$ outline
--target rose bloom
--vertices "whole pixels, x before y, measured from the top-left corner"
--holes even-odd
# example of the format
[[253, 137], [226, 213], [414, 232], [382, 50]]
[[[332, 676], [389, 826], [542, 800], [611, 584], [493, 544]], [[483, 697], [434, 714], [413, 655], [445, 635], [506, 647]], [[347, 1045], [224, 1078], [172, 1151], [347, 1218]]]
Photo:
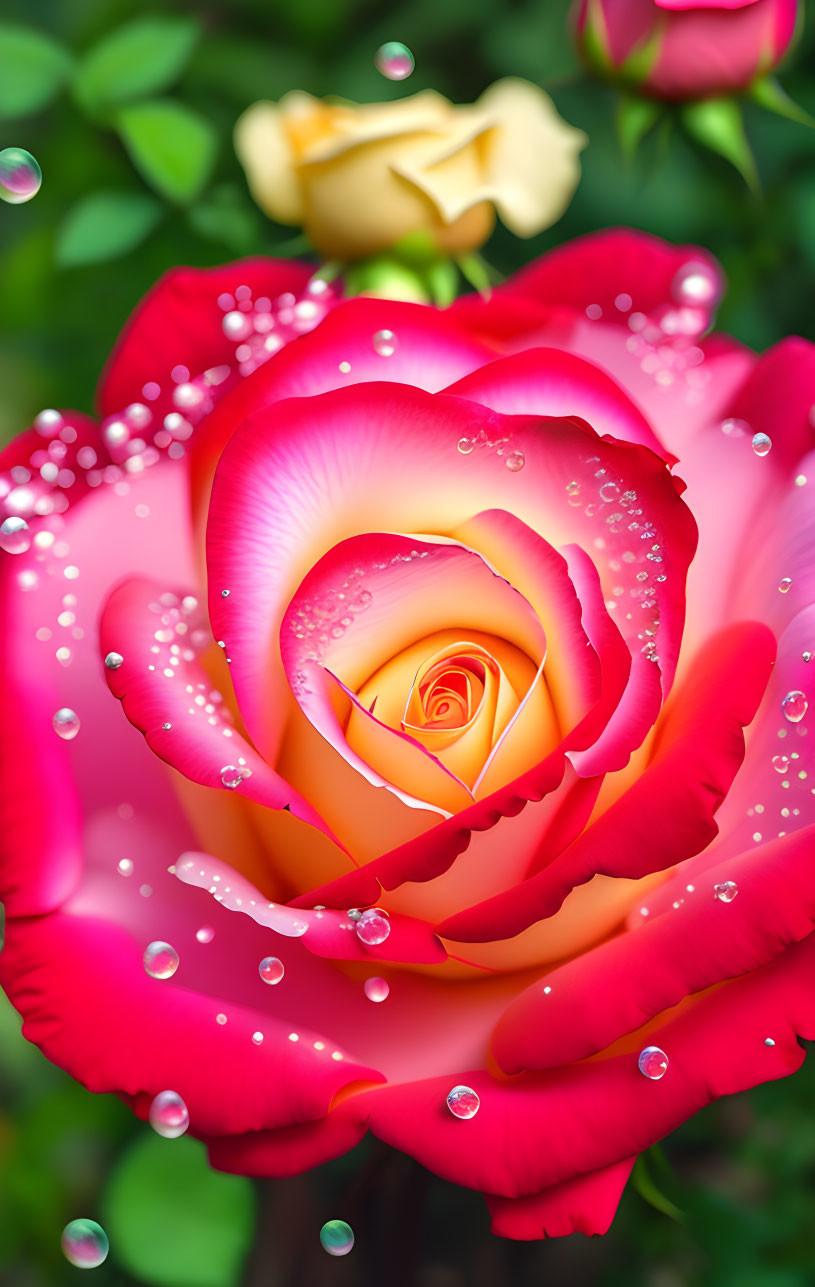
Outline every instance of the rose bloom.
[[796, 1071], [804, 1056], [797, 1037], [815, 1038], [813, 799], [808, 733], [815, 623], [811, 567], [815, 351], [790, 339], [761, 357], [708, 329], [719, 291], [718, 269], [704, 252], [617, 230], [561, 246], [484, 301], [468, 298], [446, 312], [379, 299], [340, 300], [302, 266], [267, 260], [169, 273], [140, 306], [117, 345], [99, 391], [101, 421], [47, 411], [3, 455], [5, 513], [2, 566], [4, 694], [2, 872], [8, 927], [0, 974], [31, 1041], [93, 1091], [119, 1094], [142, 1119], [163, 1090], [181, 1096], [216, 1168], [253, 1175], [289, 1176], [349, 1150], [369, 1131], [446, 1179], [484, 1192], [497, 1234], [521, 1239], [607, 1229], [635, 1157], [713, 1099]]
[[666, 99], [696, 98], [742, 90], [776, 67], [789, 46], [795, 30], [798, 0], [578, 0], [575, 9], [579, 45], [585, 57], [600, 73], [611, 74], [649, 94]]
[[409, 233], [425, 232], [444, 253], [457, 254], [479, 248], [493, 230], [496, 209], [505, 225], [518, 236], [530, 237], [556, 221], [568, 205], [580, 176], [578, 155], [587, 137], [561, 120], [550, 98], [536, 86], [516, 78], [494, 83], [472, 106], [455, 106], [431, 89], [394, 102], [359, 105], [345, 101], [325, 102], [299, 90], [288, 94], [279, 103], [257, 102], [244, 113], [236, 127], [235, 144], [257, 203], [277, 221], [303, 227], [314, 246], [328, 259], [348, 260], [384, 251]]

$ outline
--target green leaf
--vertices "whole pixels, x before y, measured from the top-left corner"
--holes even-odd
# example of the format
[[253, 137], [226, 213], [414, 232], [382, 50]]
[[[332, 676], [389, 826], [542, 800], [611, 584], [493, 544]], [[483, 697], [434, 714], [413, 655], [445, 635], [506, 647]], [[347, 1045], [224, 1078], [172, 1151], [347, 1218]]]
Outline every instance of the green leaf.
[[137, 98], [163, 90], [174, 83], [186, 66], [199, 34], [199, 27], [195, 18], [150, 16], [124, 25], [104, 38], [87, 53], [77, 69], [73, 86], [78, 100], [92, 114], [107, 106], [117, 106]]
[[645, 1155], [639, 1155], [636, 1161], [631, 1176], [632, 1184], [637, 1193], [650, 1205], [671, 1219], [680, 1224], [685, 1222], [685, 1214], [661, 1190], [651, 1175]]
[[490, 268], [481, 255], [473, 253], [459, 255], [456, 260], [459, 270], [466, 281], [484, 298], [488, 298], [491, 292], [491, 277]]
[[71, 267], [114, 259], [126, 254], [142, 242], [160, 221], [163, 211], [161, 203], [145, 192], [94, 192], [78, 202], [68, 214], [58, 234], [55, 253], [57, 263], [62, 267]]
[[346, 267], [343, 274], [346, 292], [349, 296], [368, 294], [383, 298], [399, 299], [415, 302], [428, 303], [429, 299], [427, 285], [421, 273], [393, 255], [384, 254], [353, 262]]
[[815, 119], [789, 96], [778, 81], [768, 75], [753, 82], [749, 90], [750, 97], [761, 106], [791, 121], [811, 127], [815, 127]]
[[437, 307], [446, 308], [455, 300], [458, 292], [458, 277], [454, 261], [446, 258], [440, 258], [427, 266], [423, 274], [427, 284], [430, 296]]
[[41, 109], [57, 94], [67, 79], [71, 68], [71, 59], [68, 53], [53, 41], [34, 29], [8, 24], [0, 24], [0, 117], [6, 118], [22, 116]]
[[205, 198], [191, 206], [188, 215], [189, 223], [199, 236], [226, 246], [230, 252], [237, 255], [248, 254], [257, 249], [261, 236], [261, 217], [256, 208], [248, 202], [242, 189], [232, 185], [223, 185], [205, 194]]
[[662, 105], [654, 100], [626, 95], [622, 95], [619, 100], [617, 110], [617, 131], [621, 149], [627, 160], [633, 160], [639, 145], [656, 123], [662, 112]]
[[188, 203], [197, 196], [208, 180], [214, 163], [217, 146], [215, 131], [207, 120], [183, 105], [170, 100], [153, 100], [123, 108], [116, 117], [117, 127], [133, 163], [148, 183], [164, 195], [177, 202]]
[[686, 104], [682, 110], [682, 120], [687, 130], [699, 143], [722, 156], [738, 169], [748, 186], [756, 192], [760, 189], [754, 158], [745, 134], [740, 106], [731, 98], [719, 98]]
[[111, 1255], [129, 1274], [152, 1287], [237, 1287], [254, 1228], [253, 1186], [245, 1178], [223, 1174], [209, 1168], [204, 1145], [188, 1136], [169, 1141], [146, 1133], [129, 1149], [111, 1174], [103, 1200], [103, 1224], [110, 1239]]

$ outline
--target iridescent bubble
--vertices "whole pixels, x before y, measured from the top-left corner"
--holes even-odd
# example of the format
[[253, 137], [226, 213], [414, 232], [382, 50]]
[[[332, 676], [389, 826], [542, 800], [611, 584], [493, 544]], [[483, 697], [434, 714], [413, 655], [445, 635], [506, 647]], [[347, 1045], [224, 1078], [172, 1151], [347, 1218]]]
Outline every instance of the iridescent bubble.
[[449, 1111], [458, 1118], [465, 1120], [471, 1119], [478, 1112], [480, 1105], [480, 1098], [474, 1090], [464, 1085], [457, 1085], [448, 1093], [446, 1101]]
[[80, 720], [76, 713], [70, 708], [61, 708], [55, 712], [52, 722], [55, 731], [62, 740], [72, 740], [78, 734], [80, 727]]
[[388, 938], [391, 928], [387, 914], [380, 909], [373, 908], [365, 910], [356, 921], [356, 933], [361, 942], [368, 946], [377, 946], [383, 943]]
[[169, 944], [163, 941], [153, 941], [148, 945], [143, 955], [143, 963], [145, 971], [150, 977], [158, 979], [167, 979], [173, 976], [179, 966], [179, 956], [176, 950]]
[[738, 894], [738, 887], [736, 882], [730, 880], [714, 885], [714, 895], [717, 900], [726, 904], [732, 902]]
[[366, 980], [364, 984], [364, 991], [367, 998], [372, 1002], [379, 1003], [385, 1000], [389, 994], [389, 985], [386, 980], [380, 977], [373, 977]]
[[102, 1227], [94, 1221], [80, 1218], [70, 1221], [64, 1228], [61, 1239], [62, 1251], [69, 1262], [79, 1268], [96, 1268], [104, 1262], [109, 1252], [109, 1241]]
[[791, 690], [786, 694], [781, 703], [784, 716], [790, 723], [799, 723], [804, 717], [808, 708], [808, 703], [805, 694], [799, 690]]
[[760, 432], [755, 434], [752, 439], [752, 446], [754, 451], [757, 456], [762, 457], [766, 456], [772, 448], [772, 441], [766, 433]]
[[149, 1110], [149, 1121], [155, 1132], [161, 1136], [169, 1139], [178, 1138], [187, 1131], [190, 1121], [189, 1112], [183, 1099], [177, 1092], [170, 1090], [161, 1091], [153, 1100]]
[[26, 202], [35, 196], [39, 190], [42, 182], [42, 175], [40, 167], [36, 160], [29, 152], [17, 147], [10, 147], [0, 151], [0, 198], [10, 204], [18, 204]]
[[656, 1046], [648, 1046], [641, 1051], [638, 1057], [638, 1067], [643, 1076], [651, 1080], [660, 1080], [668, 1070], [668, 1058], [664, 1051]]
[[350, 1226], [346, 1222], [339, 1220], [330, 1220], [323, 1225], [320, 1234], [321, 1245], [326, 1252], [333, 1256], [344, 1256], [350, 1252], [354, 1244], [354, 1234]]
[[20, 554], [28, 550], [30, 543], [29, 527], [26, 521], [20, 517], [8, 517], [0, 525], [0, 548], [11, 554]]
[[377, 51], [374, 59], [376, 68], [382, 75], [391, 80], [400, 81], [410, 76], [414, 69], [415, 63], [412, 53], [406, 45], [397, 41], [389, 41], [382, 45]]
[[396, 337], [393, 331], [386, 329], [375, 332], [372, 340], [374, 351], [380, 356], [385, 357], [389, 357], [393, 355], [397, 346], [397, 342]]
[[283, 979], [285, 971], [283, 963], [277, 957], [269, 956], [262, 959], [258, 967], [260, 978], [267, 984], [272, 985], [276, 985]]
[[111, 652], [106, 655], [104, 662], [105, 667], [110, 670], [117, 670], [122, 666], [124, 659], [122, 655], [116, 652]]

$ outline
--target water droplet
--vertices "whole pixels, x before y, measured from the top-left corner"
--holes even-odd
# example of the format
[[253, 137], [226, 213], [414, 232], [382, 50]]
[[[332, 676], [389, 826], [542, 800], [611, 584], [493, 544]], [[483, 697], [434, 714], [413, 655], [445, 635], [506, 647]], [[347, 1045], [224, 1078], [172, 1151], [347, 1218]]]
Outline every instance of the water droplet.
[[61, 1239], [62, 1251], [69, 1262], [78, 1268], [96, 1268], [104, 1262], [109, 1252], [109, 1241], [102, 1227], [94, 1221], [80, 1218], [70, 1221], [64, 1228]]
[[251, 776], [251, 770], [245, 767], [239, 767], [232, 765], [228, 765], [221, 768], [220, 773], [220, 779], [223, 786], [230, 790], [235, 789], [239, 786], [242, 781]]
[[0, 525], [0, 547], [8, 553], [13, 554], [20, 554], [28, 550], [30, 543], [29, 527], [26, 521], [20, 517], [8, 517]]
[[165, 1138], [171, 1139], [178, 1138], [188, 1130], [190, 1120], [189, 1112], [183, 1099], [176, 1091], [166, 1090], [155, 1096], [149, 1110], [149, 1122], [156, 1133]]
[[132, 860], [125, 858], [119, 861], [117, 865], [117, 869], [120, 875], [128, 877], [133, 874], [134, 866]]
[[752, 439], [752, 446], [754, 451], [757, 456], [762, 457], [766, 456], [772, 448], [772, 441], [766, 433], [760, 432], [755, 434]]
[[364, 984], [364, 991], [366, 996], [370, 1001], [378, 1003], [383, 1001], [389, 996], [389, 985], [386, 980], [380, 977], [373, 977], [366, 980]]
[[35, 196], [39, 190], [42, 182], [42, 175], [40, 167], [36, 160], [29, 152], [17, 147], [10, 147], [0, 151], [0, 198], [10, 204], [18, 204], [26, 202]]
[[220, 1013], [216, 1015], [216, 1021], [218, 1025], [222, 1026], [227, 1023], [227, 1017], [224, 1013]]
[[719, 294], [719, 282], [717, 274], [712, 266], [703, 261], [688, 261], [676, 274], [672, 283], [671, 292], [675, 302], [682, 305], [695, 306], [710, 309], [717, 305]]
[[512, 451], [505, 457], [505, 466], [512, 472], [518, 472], [525, 466], [525, 456], [519, 451]]
[[105, 667], [110, 670], [118, 670], [123, 663], [124, 659], [122, 655], [116, 652], [109, 652], [106, 656], [104, 660]]
[[812, 657], [812, 652], [806, 649], [802, 654], [802, 659], [805, 663], [809, 663]]
[[474, 440], [468, 437], [461, 437], [457, 444], [457, 449], [460, 454], [468, 455], [474, 450]]
[[229, 597], [230, 593], [230, 589], [222, 589], [221, 591], [221, 595], [224, 599], [225, 598]]
[[375, 333], [372, 340], [374, 351], [380, 356], [385, 357], [389, 357], [393, 355], [397, 346], [397, 342], [396, 337], [393, 331], [386, 329], [382, 329]]
[[599, 497], [605, 502], [611, 502], [617, 499], [620, 495], [620, 491], [619, 486], [615, 483], [610, 481], [601, 485], [599, 489]]
[[283, 963], [277, 957], [269, 956], [262, 959], [258, 967], [260, 978], [267, 984], [272, 985], [276, 985], [283, 979], [285, 971]]
[[781, 703], [784, 716], [789, 722], [798, 723], [803, 719], [807, 711], [808, 703], [805, 694], [799, 690], [791, 690], [786, 694]]
[[262, 1044], [264, 1038], [262, 1032], [257, 1031], [252, 1034], [252, 1040], [255, 1045], [259, 1045]]
[[778, 587], [779, 592], [785, 594], [789, 591], [792, 581], [790, 577], [785, 577], [780, 580]]
[[668, 1058], [664, 1051], [656, 1046], [647, 1046], [640, 1053], [638, 1057], [638, 1067], [643, 1076], [651, 1080], [660, 1080], [668, 1070]]
[[387, 915], [379, 909], [373, 908], [364, 911], [356, 922], [356, 933], [361, 942], [368, 946], [376, 946], [382, 944], [389, 936], [391, 927]]
[[763, 1040], [766, 1047], [774, 1047], [776, 1043], [774, 1039], [770, 1037], [768, 1037]]
[[245, 313], [238, 311], [230, 311], [225, 314], [222, 320], [222, 329], [225, 336], [236, 343], [247, 339], [253, 330], [253, 325], [250, 317]]
[[787, 772], [790, 766], [790, 759], [785, 755], [778, 754], [772, 757], [772, 764], [776, 772], [783, 775]]
[[196, 940], [202, 944], [208, 944], [213, 940], [215, 931], [211, 926], [201, 926], [196, 932]]
[[382, 45], [377, 51], [374, 59], [377, 70], [388, 79], [398, 81], [403, 80], [410, 76], [414, 69], [415, 63], [412, 53], [406, 45], [397, 41], [389, 41]]
[[447, 1095], [447, 1107], [455, 1117], [466, 1120], [473, 1118], [480, 1108], [480, 1098], [474, 1090], [464, 1085], [457, 1085]]
[[64, 740], [71, 740], [75, 738], [80, 728], [79, 718], [74, 711], [69, 708], [61, 708], [55, 712], [52, 722], [57, 735]]
[[354, 1244], [354, 1235], [350, 1225], [340, 1220], [330, 1220], [324, 1224], [320, 1232], [320, 1241], [324, 1250], [333, 1256], [344, 1256], [350, 1252]]
[[143, 963], [145, 971], [150, 977], [158, 979], [168, 979], [174, 975], [179, 965], [179, 956], [175, 949], [169, 944], [163, 941], [153, 941], [146, 948], [143, 957]]
[[738, 893], [738, 887], [736, 882], [728, 880], [714, 885], [714, 895], [717, 900], [726, 904], [732, 902]]

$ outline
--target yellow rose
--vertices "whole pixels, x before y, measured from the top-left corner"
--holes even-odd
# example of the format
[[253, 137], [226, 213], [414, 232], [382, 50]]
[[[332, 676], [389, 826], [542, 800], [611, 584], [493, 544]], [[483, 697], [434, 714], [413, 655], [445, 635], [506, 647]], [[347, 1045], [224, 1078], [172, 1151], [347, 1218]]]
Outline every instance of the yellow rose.
[[504, 224], [518, 236], [529, 237], [553, 223], [564, 211], [580, 178], [579, 155], [587, 136], [563, 122], [547, 94], [524, 80], [506, 79], [493, 84], [474, 105], [456, 106], [431, 89], [394, 102], [359, 105], [347, 102], [326, 102], [296, 90], [276, 102], [257, 102], [242, 115], [236, 126], [235, 145], [257, 203], [278, 222], [302, 226], [317, 250], [327, 259], [354, 259], [379, 253], [416, 230], [430, 233], [441, 251], [458, 254], [474, 250], [490, 236], [496, 209]]

